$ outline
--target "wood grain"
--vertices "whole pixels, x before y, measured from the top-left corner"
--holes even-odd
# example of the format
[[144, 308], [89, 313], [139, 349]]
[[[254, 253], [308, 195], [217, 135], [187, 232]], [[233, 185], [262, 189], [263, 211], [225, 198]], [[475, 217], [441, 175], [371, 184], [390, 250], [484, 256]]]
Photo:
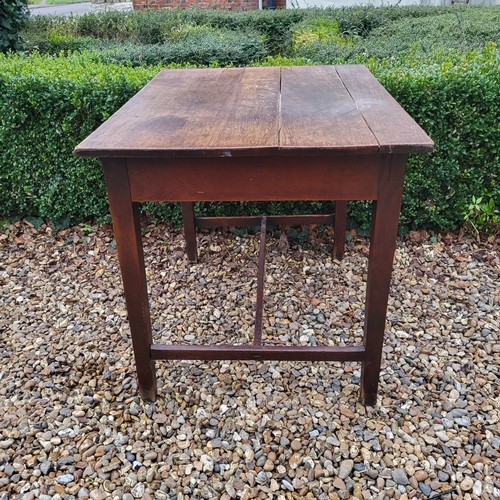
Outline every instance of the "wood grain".
[[386, 152], [427, 152], [432, 150], [433, 142], [363, 65], [341, 66], [244, 68], [185, 70], [164, 70], [74, 150], [77, 156], [104, 157], [240, 156], [359, 154]]
[[342, 65], [335, 67], [349, 94], [362, 114], [366, 123], [377, 139], [381, 153], [406, 153], [429, 152], [433, 150], [433, 142], [414, 120], [373, 76], [364, 65]]
[[[253, 359], [362, 361], [361, 394], [365, 404], [375, 405], [380, 371], [387, 303], [406, 163], [406, 153], [432, 151], [432, 141], [364, 67], [360, 66], [319, 67], [164, 70], [111, 118], [76, 148], [76, 155], [102, 157], [126, 299], [141, 396], [152, 401], [156, 396], [155, 359]], [[179, 201], [183, 203], [183, 216], [190, 260], [196, 260], [196, 225], [213, 225], [213, 219], [195, 219], [192, 201], [215, 201], [336, 200], [335, 227], [335, 255], [341, 257], [345, 232], [346, 200], [375, 200], [368, 271], [364, 345], [351, 347], [229, 346], [172, 346], [152, 344], [151, 327], [138, 205], [141, 201]], [[259, 302], [262, 307], [264, 276], [265, 222], [264, 218], [259, 269]], [[316, 216], [268, 217], [267, 223], [321, 220]], [[252, 223], [253, 218], [223, 218], [223, 225], [239, 222]], [[255, 341], [260, 344], [261, 333], [256, 326]], [[256, 321], [259, 325], [263, 310], [258, 308]]]
[[172, 156], [183, 155], [206, 156], [248, 155], [255, 151], [259, 154], [277, 152], [278, 140], [278, 119], [280, 72], [279, 67], [252, 68], [165, 70], [160, 73], [106, 122], [78, 146], [75, 151], [78, 156]]
[[377, 152], [379, 148], [378, 142], [364, 120], [362, 115], [340, 79], [335, 66], [318, 66], [314, 67], [282, 67], [280, 143], [280, 150], [290, 150], [295, 153], [297, 149], [307, 150], [318, 149], [323, 152], [332, 151], [367, 153]]
[[343, 156], [315, 157], [314, 161], [306, 157], [287, 157], [273, 156], [254, 158], [239, 157], [235, 158], [172, 158], [156, 159], [128, 158], [127, 163], [133, 201], [265, 201], [288, 200], [348, 200], [357, 199], [366, 200], [375, 199], [377, 190], [379, 155], [347, 155]]

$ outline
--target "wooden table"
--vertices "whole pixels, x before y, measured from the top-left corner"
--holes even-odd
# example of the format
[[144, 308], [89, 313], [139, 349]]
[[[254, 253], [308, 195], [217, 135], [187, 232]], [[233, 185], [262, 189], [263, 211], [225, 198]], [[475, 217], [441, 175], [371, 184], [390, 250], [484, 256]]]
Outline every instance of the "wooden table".
[[[362, 362], [361, 397], [365, 404], [374, 405], [376, 401], [389, 290], [407, 154], [433, 151], [433, 142], [377, 81], [363, 65], [342, 66], [235, 68], [230, 69], [164, 70], [116, 113], [76, 148], [76, 155], [102, 158], [124, 287], [137, 370], [140, 395], [147, 400], [155, 400], [157, 390], [155, 359], [252, 359], [354, 361]], [[371, 232], [363, 346], [330, 346], [304, 347], [262, 345], [261, 332], [264, 277], [265, 217], [262, 223], [254, 344], [249, 346], [195, 346], [153, 344], [152, 338], [138, 207], [140, 201], [178, 201], [182, 203], [188, 257], [196, 261], [196, 226], [254, 224], [254, 218], [225, 219], [220, 221], [195, 219], [192, 206], [195, 201], [264, 201], [269, 200], [336, 200], [336, 256], [341, 257], [345, 231], [345, 209], [347, 200], [374, 200]], [[330, 216], [315, 218], [273, 219], [272, 223], [287, 223], [332, 221]]]

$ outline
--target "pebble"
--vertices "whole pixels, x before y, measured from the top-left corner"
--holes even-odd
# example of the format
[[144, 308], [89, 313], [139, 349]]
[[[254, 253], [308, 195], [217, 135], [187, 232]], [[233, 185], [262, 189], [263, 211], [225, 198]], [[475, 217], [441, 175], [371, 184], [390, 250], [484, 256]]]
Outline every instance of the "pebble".
[[[482, 484], [480, 480], [476, 480], [473, 485], [472, 489], [472, 493], [478, 497], [481, 497], [482, 493]], [[463, 491], [465, 491], [464, 489]]]
[[57, 483], [61, 484], [62, 485], [66, 485], [74, 481], [74, 476], [71, 474], [64, 474], [62, 475], [57, 477], [56, 479]]
[[131, 494], [132, 494], [134, 498], [142, 498], [144, 494], [145, 490], [145, 486], [143, 483], [139, 482], [131, 489]]
[[350, 474], [354, 466], [354, 461], [352, 460], [346, 460], [342, 461], [339, 467], [338, 475], [340, 479], [346, 479]]
[[267, 483], [268, 479], [266, 472], [262, 471], [261, 471], [257, 474], [256, 478], [256, 482], [260, 483], [258, 484], [263, 484]]
[[460, 489], [463, 491], [467, 492], [471, 490], [473, 488], [474, 482], [472, 478], [468, 476], [466, 476], [460, 483]]
[[14, 442], [14, 440], [12, 439], [7, 439], [5, 440], [1, 440], [0, 443], [0, 449], [8, 449]]
[[403, 469], [395, 469], [393, 470], [392, 471], [392, 477], [395, 482], [399, 485], [403, 485], [404, 486], [409, 484], [409, 480], [406, 473]]
[[[360, 374], [359, 363], [185, 361], [157, 363], [159, 396], [154, 404], [140, 401], [113, 234], [107, 226], [85, 236], [80, 228], [57, 231], [45, 225], [39, 232], [21, 222], [7, 225], [10, 233], [0, 243], [0, 304], [3, 324], [0, 396], [0, 492], [22, 500], [75, 498], [167, 500], [252, 498], [301, 498], [399, 500], [426, 497], [455, 486], [466, 499], [496, 497], [500, 478], [500, 445], [497, 397], [500, 363], [499, 253], [493, 244], [439, 235], [436, 240], [405, 237], [397, 242], [378, 403], [373, 409], [358, 402]], [[238, 236], [229, 231], [198, 231], [200, 262], [192, 265], [185, 260], [183, 236], [167, 226], [148, 224], [144, 238], [154, 340], [169, 343], [247, 343], [252, 340], [255, 276], [258, 242], [253, 235]], [[277, 242], [269, 237], [266, 266], [273, 283], [265, 304], [263, 335], [270, 344], [362, 345], [367, 240], [353, 234], [342, 262], [331, 259], [331, 235], [326, 233], [301, 247], [291, 244], [289, 253], [277, 252]], [[311, 235], [328, 230], [315, 228]]]
[[428, 484], [421, 482], [419, 483], [419, 487], [423, 494], [428, 497], [431, 493], [432, 491], [431, 487]]

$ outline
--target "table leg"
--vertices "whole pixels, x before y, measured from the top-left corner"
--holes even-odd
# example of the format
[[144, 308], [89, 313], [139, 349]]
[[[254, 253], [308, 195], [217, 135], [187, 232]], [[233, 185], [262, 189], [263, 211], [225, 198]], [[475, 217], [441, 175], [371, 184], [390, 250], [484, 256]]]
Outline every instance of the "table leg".
[[344, 252], [345, 246], [346, 221], [347, 217], [347, 201], [335, 201], [335, 211], [334, 234], [334, 259], [342, 260]]
[[151, 402], [156, 399], [157, 385], [154, 361], [150, 355], [150, 347], [152, 339], [146, 279], [138, 204], [131, 201], [130, 189], [125, 159], [102, 159], [104, 174], [107, 188], [112, 219], [123, 283], [137, 371], [140, 397]]
[[186, 250], [189, 262], [197, 262], [197, 252], [196, 229], [194, 210], [194, 202], [181, 202], [184, 231], [184, 235], [186, 243]]
[[365, 360], [362, 365], [361, 382], [361, 398], [365, 405], [374, 406], [376, 403], [385, 327], [387, 305], [391, 278], [403, 187], [404, 175], [406, 163], [406, 155], [394, 155], [385, 157], [382, 163], [379, 177], [377, 199], [373, 204], [370, 244], [364, 331], [364, 344], [366, 352]]

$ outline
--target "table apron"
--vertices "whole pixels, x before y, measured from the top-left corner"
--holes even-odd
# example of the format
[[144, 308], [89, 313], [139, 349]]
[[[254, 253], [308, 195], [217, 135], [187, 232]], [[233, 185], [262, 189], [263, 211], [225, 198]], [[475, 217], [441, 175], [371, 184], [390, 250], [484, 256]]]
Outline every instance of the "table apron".
[[377, 198], [379, 175], [381, 167], [390, 163], [386, 155], [346, 155], [317, 157], [287, 157], [271, 156], [267, 157], [195, 158], [126, 158], [132, 202], [158, 201], [239, 201], [304, 200], [373, 200]]

